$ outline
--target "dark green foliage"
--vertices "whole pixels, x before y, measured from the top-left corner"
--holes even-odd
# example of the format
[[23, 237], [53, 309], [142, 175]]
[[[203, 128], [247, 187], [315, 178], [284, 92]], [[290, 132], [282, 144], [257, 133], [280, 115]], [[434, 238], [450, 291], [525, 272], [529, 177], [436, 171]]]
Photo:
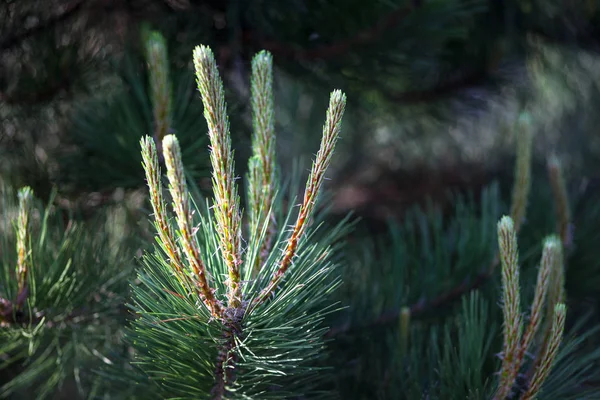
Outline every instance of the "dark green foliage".
[[[120, 78], [115, 93], [107, 97], [94, 98], [75, 108], [69, 132], [69, 136], [77, 147], [75, 152], [66, 155], [61, 168], [65, 175], [64, 179], [86, 189], [99, 190], [121, 187], [140, 187], [143, 183], [143, 172], [139, 150], [139, 138], [145, 135], [152, 135], [155, 131], [155, 123], [149, 86], [149, 78], [143, 57], [133, 52], [128, 52], [116, 68]], [[188, 173], [195, 179], [208, 176], [209, 156], [204, 156], [207, 142], [205, 133], [207, 129], [206, 124], [202, 116], [202, 104], [197, 100], [193, 72], [185, 67], [175, 68], [171, 65], [169, 78], [172, 82], [172, 112], [172, 123], [170, 133], [176, 133], [181, 142]]]
[[[342, 271], [344, 282], [341, 301], [347, 308], [331, 333], [338, 341], [333, 346], [334, 360], [343, 360], [344, 364], [338, 365], [336, 369], [346, 371], [339, 384], [342, 396], [348, 399], [360, 392], [359, 398], [369, 398], [369, 394], [378, 393], [386, 399], [404, 382], [415, 379], [421, 386], [421, 393], [428, 388], [426, 381], [435, 378], [428, 373], [438, 368], [437, 364], [427, 365], [426, 360], [436, 364], [440, 360], [426, 351], [446, 352], [449, 344], [445, 335], [450, 334], [446, 319], [458, 318], [456, 308], [468, 288], [479, 289], [492, 299], [498, 297], [494, 285], [488, 282], [496, 247], [495, 225], [501, 209], [498, 188], [494, 184], [482, 193], [480, 204], [460, 196], [456, 196], [455, 211], [451, 217], [445, 217], [432, 206], [427, 211], [418, 208], [407, 214], [402, 224], [390, 226], [388, 240], [381, 240], [373, 247], [358, 246], [363, 252], [362, 256], [350, 249], [346, 266]], [[411, 310], [410, 334], [409, 347], [412, 357], [408, 362], [400, 355], [389, 357], [391, 349], [400, 351], [400, 314], [403, 306]], [[493, 308], [485, 307], [486, 318], [492, 321], [496, 314]], [[456, 355], [468, 360], [468, 348]], [[482, 351], [474, 346], [471, 351]], [[479, 310], [480, 304], [471, 305]], [[456, 379], [462, 375], [458, 374], [451, 379]], [[469, 300], [476, 303], [480, 300]]]
[[[78, 394], [83, 397], [93, 396], [100, 383], [90, 370], [105, 362], [110, 362], [106, 356], [118, 344], [125, 315], [122, 307], [132, 269], [133, 245], [121, 231], [123, 222], [113, 215], [105, 214], [94, 222], [85, 223], [71, 218], [50, 202], [47, 206], [36, 200], [30, 212], [30, 264], [28, 278], [28, 289], [22, 308], [13, 307], [0, 324], [0, 398], [56, 398]], [[16, 241], [13, 229], [16, 225], [17, 208], [15, 202], [16, 194], [8, 189], [3, 192], [1, 231], [2, 249], [2, 273], [0, 281], [0, 297], [14, 305], [18, 303], [17, 282], [14, 269], [17, 262]]]
[[[494, 259], [497, 247], [494, 229], [497, 219], [503, 209], [497, 186], [493, 185], [483, 191], [479, 205], [460, 196], [456, 198], [454, 215], [444, 217], [436, 208], [417, 209], [407, 214], [402, 224], [390, 226], [388, 239], [347, 248], [340, 302], [348, 307], [327, 334], [332, 339], [330, 363], [337, 372], [336, 390], [342, 398], [361, 399], [490, 399], [493, 395], [500, 363], [502, 315], [497, 301], [502, 297], [498, 289], [499, 275]], [[597, 345], [598, 326], [574, 304], [570, 323], [555, 366], [542, 389], [539, 399], [594, 399], [600, 397], [600, 389], [595, 386], [600, 355]], [[521, 282], [524, 304], [530, 304], [533, 294], [540, 246], [536, 244], [536, 250], [523, 252]], [[532, 244], [531, 230], [526, 224], [524, 230]], [[578, 284], [568, 278], [573, 275], [567, 274], [567, 287]], [[526, 358], [525, 371], [531, 371], [530, 359]], [[530, 208], [542, 207], [534, 202]], [[540, 349], [535, 345], [532, 356]], [[549, 233], [554, 225], [549, 223]]]

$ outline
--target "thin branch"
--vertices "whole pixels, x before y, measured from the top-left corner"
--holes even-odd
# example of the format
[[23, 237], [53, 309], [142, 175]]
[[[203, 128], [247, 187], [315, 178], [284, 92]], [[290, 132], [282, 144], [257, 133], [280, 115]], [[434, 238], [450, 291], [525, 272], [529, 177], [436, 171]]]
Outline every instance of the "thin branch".
[[234, 158], [231, 143], [228, 118], [223, 86], [212, 50], [206, 46], [197, 46], [193, 52], [193, 56], [198, 88], [201, 94], [211, 147], [210, 157], [213, 170], [212, 178], [216, 227], [220, 240], [220, 250], [228, 268], [229, 278], [229, 306], [236, 308], [241, 306], [242, 302], [241, 279], [240, 266], [242, 262], [241, 253], [241, 222], [240, 201], [235, 183], [234, 166]]
[[290, 267], [298, 249], [298, 245], [301, 237], [307, 228], [312, 217], [318, 194], [324, 180], [324, 175], [330, 163], [335, 146], [338, 139], [346, 102], [346, 96], [340, 90], [336, 90], [331, 93], [329, 106], [327, 112], [326, 122], [323, 128], [323, 134], [321, 144], [307, 181], [303, 199], [298, 216], [291, 235], [287, 242], [284, 252], [284, 255], [277, 270], [268, 285], [254, 300], [254, 304], [259, 304], [263, 302], [273, 294], [284, 275]]
[[258, 235], [266, 222], [268, 224], [266, 233], [259, 250], [258, 255], [252, 268], [252, 276], [256, 277], [268, 255], [271, 248], [272, 237], [275, 230], [275, 220], [273, 215], [269, 216], [269, 211], [272, 206], [277, 183], [275, 179], [275, 130], [272, 82], [272, 57], [268, 52], [262, 51], [255, 56], [252, 62], [252, 83], [251, 87], [252, 99], [253, 131], [252, 141], [253, 155], [249, 161], [248, 186], [248, 202], [250, 206], [250, 229], [251, 235]]

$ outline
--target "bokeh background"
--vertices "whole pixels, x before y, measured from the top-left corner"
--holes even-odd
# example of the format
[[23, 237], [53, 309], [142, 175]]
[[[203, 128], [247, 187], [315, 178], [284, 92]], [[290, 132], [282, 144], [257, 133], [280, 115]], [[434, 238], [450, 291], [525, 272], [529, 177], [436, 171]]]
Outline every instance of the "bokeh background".
[[[277, 115], [278, 155], [283, 168], [292, 168], [292, 160], [300, 156], [307, 160], [316, 151], [329, 92], [337, 87], [347, 92], [349, 103], [341, 142], [329, 174], [335, 212], [341, 215], [352, 209], [375, 226], [390, 217], [400, 219], [405, 208], [429, 198], [443, 203], [449, 188], [477, 190], [492, 179], [512, 176], [514, 131], [520, 117], [529, 119], [535, 133], [535, 160], [542, 166], [550, 153], [559, 155], [573, 188], [592, 191], [597, 178], [600, 65], [598, 50], [600, 8], [596, 1], [530, 0], [400, 0], [367, 2], [355, 0], [233, 1], [147, 0], [77, 0], [3, 1], [0, 11], [0, 180], [11, 185], [31, 185], [42, 198], [57, 186], [61, 205], [85, 209], [134, 198], [144, 185], [136, 140], [153, 129], [152, 122], [121, 109], [136, 110], [147, 99], [148, 85], [140, 32], [147, 28], [160, 31], [167, 40], [171, 74], [186, 94], [180, 108], [202, 110], [191, 67], [191, 49], [200, 43], [212, 46], [225, 80], [240, 176], [249, 150], [249, 65], [251, 57], [262, 48], [274, 53]], [[200, 170], [207, 169], [206, 132], [201, 120], [196, 122], [198, 143], [193, 157]]]

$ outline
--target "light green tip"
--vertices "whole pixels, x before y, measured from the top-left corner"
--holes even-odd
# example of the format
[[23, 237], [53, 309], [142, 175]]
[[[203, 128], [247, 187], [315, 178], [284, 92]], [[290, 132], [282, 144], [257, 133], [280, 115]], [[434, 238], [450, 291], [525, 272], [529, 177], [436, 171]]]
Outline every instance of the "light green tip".
[[544, 248], [548, 250], [553, 251], [560, 250], [562, 246], [561, 241], [559, 237], [555, 235], [551, 235], [544, 240]]
[[164, 137], [162, 142], [163, 148], [165, 151], [169, 151], [174, 148], [178, 146], [178, 141], [176, 136], [172, 134], [169, 134]]
[[514, 223], [511, 217], [509, 216], [503, 216], [498, 223], [498, 230], [511, 232], [514, 231]]

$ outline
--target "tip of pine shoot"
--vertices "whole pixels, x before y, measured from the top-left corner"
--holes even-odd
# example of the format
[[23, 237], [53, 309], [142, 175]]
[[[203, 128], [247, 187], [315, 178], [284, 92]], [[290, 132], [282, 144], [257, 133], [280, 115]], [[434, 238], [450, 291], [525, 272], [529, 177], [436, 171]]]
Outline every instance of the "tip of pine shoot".
[[33, 194], [33, 190], [28, 186], [26, 186], [21, 188], [18, 192], [18, 196], [19, 200], [23, 202], [27, 202], [32, 198]]
[[562, 246], [561, 240], [555, 235], [554, 235], [547, 237], [544, 241], [544, 249], [549, 251], [553, 251], [554, 252], [559, 250]]
[[564, 316], [566, 313], [566, 305], [563, 303], [559, 303], [555, 305], [554, 310], [555, 314], [560, 317], [564, 317]]
[[214, 60], [214, 55], [210, 47], [203, 45], [199, 45], [194, 48], [193, 53], [193, 60], [196, 70], [202, 65], [206, 65]]
[[268, 65], [272, 64], [272, 60], [273, 58], [270, 52], [269, 52], [265, 50], [262, 50], [256, 54], [253, 59], [253, 63], [255, 63], [259, 65]]
[[179, 145], [178, 142], [177, 138], [175, 135], [169, 134], [171, 135], [166, 135], [163, 139], [162, 143], [164, 151], [166, 151], [170, 152]]
[[501, 232], [510, 232], [514, 231], [514, 224], [513, 219], [509, 216], [503, 216], [498, 223], [498, 231]]
[[345, 105], [346, 101], [346, 95], [341, 90], [337, 89], [333, 91], [332, 90], [330, 97], [330, 102], [333, 104], [338, 103], [342, 103], [340, 104]]

